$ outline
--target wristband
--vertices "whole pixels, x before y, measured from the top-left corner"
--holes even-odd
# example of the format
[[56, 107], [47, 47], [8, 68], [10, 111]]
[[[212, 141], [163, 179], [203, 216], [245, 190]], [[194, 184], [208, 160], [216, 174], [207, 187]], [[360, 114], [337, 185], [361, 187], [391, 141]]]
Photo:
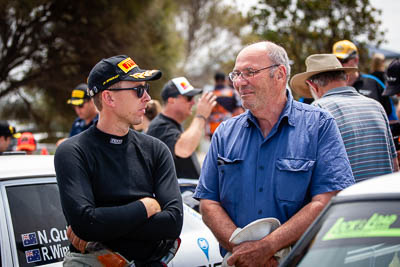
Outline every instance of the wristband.
[[207, 118], [205, 116], [201, 115], [196, 115], [197, 118], [200, 118], [204, 119], [205, 123], [207, 120]]

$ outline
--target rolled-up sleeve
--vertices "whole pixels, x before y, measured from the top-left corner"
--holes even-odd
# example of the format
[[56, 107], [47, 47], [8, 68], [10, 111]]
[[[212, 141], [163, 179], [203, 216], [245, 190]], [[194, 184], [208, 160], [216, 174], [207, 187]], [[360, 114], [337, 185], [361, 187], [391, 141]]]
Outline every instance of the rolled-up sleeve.
[[344, 144], [335, 120], [331, 117], [322, 116], [320, 120], [318, 139], [317, 160], [314, 169], [310, 192], [312, 197], [319, 194], [343, 189], [355, 183], [350, 164], [345, 148]]

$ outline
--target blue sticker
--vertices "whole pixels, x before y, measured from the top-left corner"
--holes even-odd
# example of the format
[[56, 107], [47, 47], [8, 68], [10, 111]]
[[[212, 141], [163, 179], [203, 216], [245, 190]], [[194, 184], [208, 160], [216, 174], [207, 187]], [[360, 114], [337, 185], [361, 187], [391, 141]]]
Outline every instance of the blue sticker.
[[28, 234], [23, 234], [21, 235], [23, 243], [23, 247], [30, 246], [38, 244], [37, 237], [36, 238], [36, 233], [26, 233]]
[[208, 254], [209, 249], [209, 245], [208, 241], [204, 238], [198, 238], [197, 243], [200, 248], [204, 253], [206, 255], [208, 262], [209, 260], [209, 252]]
[[39, 249], [35, 249], [26, 251], [25, 252], [27, 263], [31, 263], [41, 261], [41, 258]]

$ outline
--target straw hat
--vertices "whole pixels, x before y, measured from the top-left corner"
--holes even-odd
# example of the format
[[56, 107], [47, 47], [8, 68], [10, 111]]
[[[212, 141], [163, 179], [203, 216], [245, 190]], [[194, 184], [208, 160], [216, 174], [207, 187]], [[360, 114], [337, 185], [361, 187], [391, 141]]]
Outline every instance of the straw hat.
[[334, 71], [339, 71], [354, 72], [359, 69], [355, 67], [343, 67], [339, 61], [334, 54], [316, 54], [308, 57], [305, 62], [306, 66], [306, 72], [301, 73], [294, 75], [290, 82], [290, 88], [298, 94], [303, 97], [311, 98], [312, 96], [306, 83], [306, 80], [312, 76], [320, 73]]

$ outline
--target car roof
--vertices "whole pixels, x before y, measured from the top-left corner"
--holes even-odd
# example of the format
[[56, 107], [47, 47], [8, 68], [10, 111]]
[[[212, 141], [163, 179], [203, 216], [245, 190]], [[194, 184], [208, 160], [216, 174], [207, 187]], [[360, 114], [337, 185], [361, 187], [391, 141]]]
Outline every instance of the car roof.
[[341, 191], [337, 196], [340, 197], [346, 197], [364, 195], [375, 195], [396, 194], [400, 194], [400, 172], [394, 173], [366, 180], [355, 184]]
[[6, 180], [15, 178], [28, 177], [38, 177], [55, 176], [54, 161], [54, 156], [50, 155], [4, 155], [0, 157], [0, 180]]

